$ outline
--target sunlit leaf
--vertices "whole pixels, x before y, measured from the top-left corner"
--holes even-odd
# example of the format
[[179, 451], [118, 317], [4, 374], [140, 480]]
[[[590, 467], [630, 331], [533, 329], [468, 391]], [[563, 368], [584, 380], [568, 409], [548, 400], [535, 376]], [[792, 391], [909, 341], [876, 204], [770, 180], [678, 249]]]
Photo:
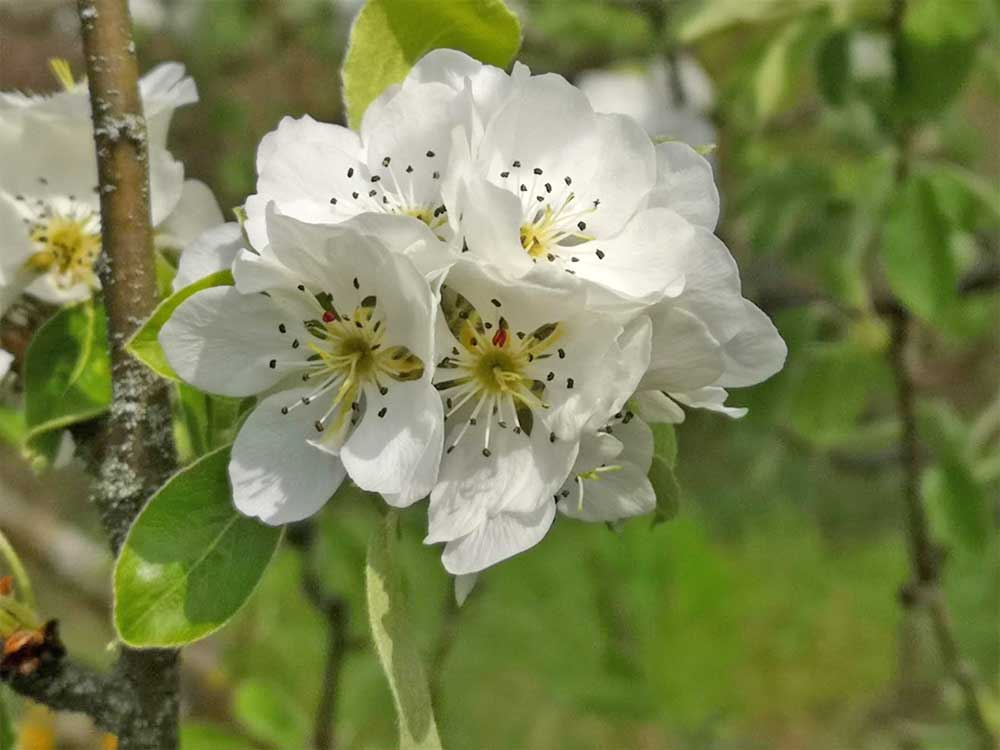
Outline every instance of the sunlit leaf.
[[240, 609], [253, 592], [278, 546], [281, 530], [239, 514], [232, 502], [227, 473], [229, 449], [224, 447], [209, 454], [174, 475], [151, 499], [130, 530], [114, 569], [114, 623], [121, 639], [129, 645], [151, 647], [175, 646], [197, 640], [222, 627]]
[[461, 0], [453, 2], [434, 0], [368, 0], [362, 8], [351, 29], [349, 45], [343, 68], [344, 96], [351, 127], [357, 128], [368, 105], [390, 85], [401, 81], [415, 62], [428, 52], [437, 48], [450, 48], [463, 51], [483, 62], [504, 68], [511, 62], [520, 45], [520, 25], [516, 17], [501, 0]]
[[160, 376], [168, 379], [177, 380], [177, 376], [167, 361], [158, 340], [160, 330], [180, 304], [197, 292], [209, 288], [234, 284], [231, 271], [223, 270], [212, 274], [179, 290], [162, 301], [156, 308], [148, 320], [135, 332], [126, 345], [128, 351]]
[[395, 511], [390, 511], [373, 533], [369, 544], [366, 571], [366, 584], [369, 621], [378, 657], [388, 680], [396, 708], [399, 728], [400, 750], [442, 750], [433, 713], [428, 685], [405, 602], [399, 561], [396, 550], [397, 516]]
[[29, 442], [47, 433], [98, 416], [109, 408], [111, 400], [110, 363], [107, 346], [107, 322], [103, 307], [91, 301], [58, 310], [35, 334], [26, 352], [23, 375], [25, 390], [25, 420]]

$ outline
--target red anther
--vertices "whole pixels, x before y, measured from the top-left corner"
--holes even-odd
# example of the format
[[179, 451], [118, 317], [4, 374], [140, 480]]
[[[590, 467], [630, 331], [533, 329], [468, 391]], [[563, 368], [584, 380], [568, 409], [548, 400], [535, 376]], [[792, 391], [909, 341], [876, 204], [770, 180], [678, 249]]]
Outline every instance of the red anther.
[[501, 348], [504, 347], [508, 339], [507, 329], [501, 328], [497, 330], [492, 339], [492, 344], [497, 347]]
[[337, 320], [337, 316], [334, 312], [330, 311], [325, 311], [322, 316], [322, 320], [326, 323], [329, 323]]

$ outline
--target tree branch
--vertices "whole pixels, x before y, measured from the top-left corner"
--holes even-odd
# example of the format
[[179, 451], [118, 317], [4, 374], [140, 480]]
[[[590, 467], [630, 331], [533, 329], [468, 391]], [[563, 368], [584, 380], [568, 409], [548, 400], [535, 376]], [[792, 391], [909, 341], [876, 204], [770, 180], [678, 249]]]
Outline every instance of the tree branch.
[[[146, 131], [138, 85], [138, 67], [126, 0], [78, 0], [89, 88], [98, 167], [103, 254], [99, 271], [108, 318], [113, 397], [93, 499], [113, 550], [116, 554], [141, 506], [173, 469], [174, 461], [167, 386], [127, 353], [123, 344], [154, 308], [157, 300], [150, 207]], [[64, 662], [46, 663], [28, 677], [16, 677], [10, 682], [15, 689], [57, 709], [84, 710], [117, 736], [120, 750], [170, 750], [177, 746], [178, 700], [178, 652], [173, 650], [136, 650], [122, 647], [113, 675], [105, 679]]]
[[15, 691], [57, 711], [79, 712], [89, 715], [99, 727], [111, 732], [116, 732], [122, 718], [129, 710], [128, 700], [118, 694], [118, 689], [111, 678], [70, 661], [65, 659], [46, 665], [28, 676], [14, 675], [7, 684]]
[[[970, 667], [962, 657], [940, 581], [943, 550], [932, 541], [929, 521], [920, 494], [921, 465], [915, 403], [915, 388], [905, 358], [911, 320], [908, 312], [897, 298], [877, 310], [890, 320], [891, 327], [890, 362], [896, 385], [896, 406], [901, 425], [901, 444], [900, 463], [903, 474], [902, 492], [906, 510], [908, 539], [913, 580], [903, 588], [901, 601], [908, 610], [921, 605], [929, 615], [945, 667], [961, 689], [967, 721], [980, 743], [982, 750], [997, 750], [1000, 742], [989, 724], [975, 677]], [[903, 43], [906, 0], [892, 0], [887, 28], [891, 39], [896, 91], [900, 91], [907, 81]], [[897, 127], [895, 135], [897, 147], [896, 186], [901, 187], [910, 174], [910, 144], [912, 137], [912, 124], [904, 120]], [[994, 273], [991, 280], [963, 282], [960, 292], [971, 293], [995, 286], [998, 277]]]

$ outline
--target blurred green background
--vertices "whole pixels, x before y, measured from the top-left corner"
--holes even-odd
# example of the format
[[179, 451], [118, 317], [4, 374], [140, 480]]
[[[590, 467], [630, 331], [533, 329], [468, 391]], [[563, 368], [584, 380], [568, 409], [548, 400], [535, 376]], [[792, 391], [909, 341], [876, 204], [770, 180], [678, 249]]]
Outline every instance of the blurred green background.
[[[715, 137], [712, 157], [724, 203], [720, 231], [741, 266], [746, 295], [772, 314], [791, 351], [786, 369], [764, 385], [732, 395], [751, 414], [739, 422], [696, 412], [678, 429], [683, 506], [677, 519], [653, 529], [645, 518], [616, 531], [560, 519], [542, 545], [487, 572], [465, 606], [457, 611], [436, 549], [422, 546], [422, 508], [404, 515], [404, 550], [413, 624], [429, 664], [444, 746], [475, 750], [877, 750], [892, 748], [959, 750], [977, 747], [962, 719], [960, 693], [944, 672], [927, 620], [900, 607], [899, 589], [909, 578], [889, 329], [880, 307], [894, 293], [915, 315], [906, 361], [918, 391], [923, 498], [947, 557], [945, 587], [961, 647], [985, 686], [990, 710], [1000, 716], [1000, 595], [996, 525], [1000, 479], [1000, 296], [997, 287], [1000, 150], [1000, 9], [988, 0], [906, 1], [906, 76], [896, 77], [889, 31], [893, 0], [726, 0], [658, 1], [526, 0], [512, 4], [524, 26], [523, 63], [582, 82], [593, 68], [625, 71], [632, 79], [612, 79], [611, 91], [626, 92], [646, 80], [644, 108], [671, 110]], [[202, 102], [176, 113], [170, 145], [191, 175], [209, 183], [223, 206], [237, 206], [254, 188], [255, 145], [286, 113], [342, 123], [339, 69], [355, 4], [318, 0], [135, 0], [140, 60], [145, 69], [162, 60], [181, 60], [198, 83]], [[189, 650], [185, 750], [307, 747], [320, 683], [327, 628], [300, 591], [301, 555], [286, 544], [252, 602], [226, 630]], [[71, 651], [109, 661], [106, 583], [57, 570], [48, 531], [58, 528], [92, 546], [99, 543], [77, 466], [35, 478], [7, 451], [1, 460], [0, 519], [27, 557], [45, 611], [59, 617]], [[338, 687], [337, 747], [376, 750], [396, 744], [391, 698], [368, 641], [362, 590], [365, 543], [379, 513], [363, 500], [345, 496], [324, 510], [315, 554], [327, 585], [350, 600], [353, 648]], [[53, 90], [47, 59], [62, 56], [83, 71], [72, 2], [8, 0], [0, 2], [0, 89]], [[19, 706], [23, 749], [97, 746], [86, 728]], [[911, 211], [893, 180], [901, 147], [924, 201]]]

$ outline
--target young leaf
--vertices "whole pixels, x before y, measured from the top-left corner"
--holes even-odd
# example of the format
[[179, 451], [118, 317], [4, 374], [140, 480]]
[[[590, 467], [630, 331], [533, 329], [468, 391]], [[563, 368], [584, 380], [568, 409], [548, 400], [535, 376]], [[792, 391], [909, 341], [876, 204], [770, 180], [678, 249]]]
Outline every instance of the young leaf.
[[654, 455], [661, 458], [672, 469], [676, 467], [677, 456], [678, 448], [675, 428], [672, 424], [660, 423], [650, 425], [654, 438]]
[[156, 308], [150, 317], [133, 335], [126, 344], [126, 350], [159, 375], [167, 379], [179, 380], [169, 364], [158, 342], [158, 336], [161, 329], [179, 305], [198, 291], [214, 287], [234, 284], [230, 270], [224, 270], [212, 274], [179, 290], [162, 301]]
[[27, 349], [24, 366], [25, 400], [25, 420], [29, 442], [44, 434], [100, 415], [110, 407], [111, 395], [110, 362], [107, 347], [107, 322], [103, 307], [91, 301], [61, 309], [36, 332]]
[[936, 202], [934, 192], [926, 180], [915, 176], [907, 182], [894, 198], [884, 231], [881, 257], [890, 286], [906, 307], [919, 316], [931, 322], [950, 307], [956, 299], [957, 272], [949, 244], [949, 227], [946, 219]]
[[648, 476], [654, 490], [656, 498], [656, 507], [653, 522], [654, 526], [669, 520], [676, 516], [679, 510], [680, 488], [673, 469], [665, 460], [658, 455], [654, 454]]
[[399, 566], [395, 549], [397, 518], [395, 511], [390, 511], [373, 533], [369, 544], [366, 571], [366, 585], [369, 621], [379, 659], [388, 680], [396, 708], [399, 725], [400, 750], [442, 750], [433, 714], [429, 691], [415, 640], [412, 625], [408, 620]]
[[367, 106], [389, 86], [402, 80], [415, 62], [426, 53], [437, 48], [450, 48], [463, 51], [485, 63], [505, 67], [511, 62], [520, 45], [520, 25], [517, 18], [501, 0], [464, 0], [460, 2], [441, 2], [437, 0], [368, 0], [354, 22], [343, 67], [343, 90], [350, 126], [357, 129]]
[[227, 474], [229, 447], [215, 450], [174, 475], [154, 495], [131, 527], [114, 569], [114, 623], [123, 642], [138, 647], [175, 647], [204, 637], [221, 627], [241, 608], [256, 587], [277, 548], [282, 531], [239, 514], [232, 504]]
[[955, 2], [951, 0], [924, 0], [909, 4], [904, 20], [903, 36], [900, 54], [900, 88], [898, 98], [900, 112], [907, 116], [922, 118], [930, 117], [942, 111], [960, 92], [973, 66], [977, 53], [977, 37], [983, 34], [982, 2]]

